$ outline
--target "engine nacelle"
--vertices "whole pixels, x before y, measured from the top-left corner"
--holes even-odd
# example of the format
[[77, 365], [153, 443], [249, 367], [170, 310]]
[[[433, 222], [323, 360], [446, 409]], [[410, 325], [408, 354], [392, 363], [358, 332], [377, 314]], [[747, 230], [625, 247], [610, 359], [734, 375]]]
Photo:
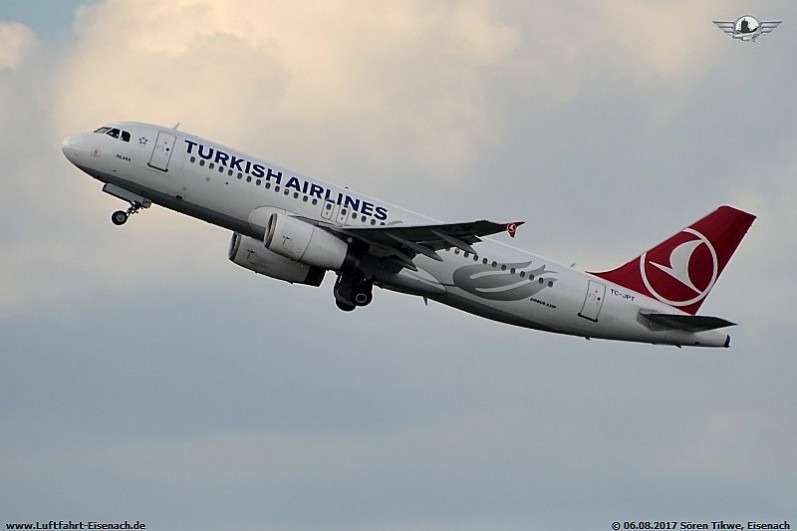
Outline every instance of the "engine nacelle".
[[295, 261], [325, 269], [340, 270], [347, 258], [348, 252], [348, 244], [330, 233], [313, 225], [296, 218], [284, 214], [274, 213], [269, 220], [264, 240], [265, 247], [274, 252]]
[[267, 276], [292, 283], [297, 283], [315, 286], [320, 285], [326, 273], [325, 269], [298, 262], [266, 249], [262, 241], [234, 232], [232, 238], [228, 255], [230, 260], [235, 264]]

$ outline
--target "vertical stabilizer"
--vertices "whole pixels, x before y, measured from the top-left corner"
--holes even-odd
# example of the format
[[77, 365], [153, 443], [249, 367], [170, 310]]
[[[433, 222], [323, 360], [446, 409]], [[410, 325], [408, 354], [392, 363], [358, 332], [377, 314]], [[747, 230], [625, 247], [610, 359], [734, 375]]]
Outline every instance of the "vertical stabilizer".
[[755, 216], [729, 206], [721, 206], [715, 211], [634, 259], [611, 271], [591, 274], [626, 288], [651, 297], [693, 315], [697, 312], [711, 290], [755, 218]]

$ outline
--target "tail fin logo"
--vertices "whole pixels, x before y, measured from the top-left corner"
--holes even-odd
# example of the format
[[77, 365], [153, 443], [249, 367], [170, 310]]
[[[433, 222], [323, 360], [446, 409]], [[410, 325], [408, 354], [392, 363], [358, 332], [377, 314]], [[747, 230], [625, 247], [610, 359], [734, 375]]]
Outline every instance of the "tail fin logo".
[[[716, 282], [719, 275], [719, 263], [716, 250], [707, 237], [692, 228], [686, 228], [676, 237], [670, 240], [671, 245], [657, 248], [640, 256], [640, 271], [642, 280], [649, 293], [661, 302], [677, 307], [685, 307], [702, 301], [708, 294]], [[672, 297], [677, 294], [677, 299], [666, 298], [662, 293]]]

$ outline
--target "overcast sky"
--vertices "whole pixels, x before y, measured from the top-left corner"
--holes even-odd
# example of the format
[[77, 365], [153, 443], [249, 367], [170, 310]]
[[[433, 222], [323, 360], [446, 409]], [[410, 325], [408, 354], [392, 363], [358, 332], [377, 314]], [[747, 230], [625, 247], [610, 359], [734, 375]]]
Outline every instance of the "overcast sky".
[[[139, 519], [155, 530], [608, 530], [614, 520], [797, 521], [797, 355], [794, 351], [797, 171], [797, 6], [791, 1], [387, 1], [133, 0], [61, 1], [1, 0], [0, 5], [0, 150], [3, 168], [0, 207], [0, 521]], [[229, 232], [156, 207], [117, 228], [108, 215], [124, 205], [68, 163], [59, 150], [64, 137], [117, 119], [171, 124], [290, 168], [446, 220], [527, 220], [513, 244], [586, 270], [614, 267], [726, 202], [760, 216], [701, 311], [737, 322], [731, 350], [704, 350], [593, 341], [515, 328], [379, 289], [371, 306], [346, 315], [335, 308], [331, 275], [318, 290], [256, 276], [226, 260]], [[785, 22], [757, 45], [731, 40], [710, 22], [748, 15]]]

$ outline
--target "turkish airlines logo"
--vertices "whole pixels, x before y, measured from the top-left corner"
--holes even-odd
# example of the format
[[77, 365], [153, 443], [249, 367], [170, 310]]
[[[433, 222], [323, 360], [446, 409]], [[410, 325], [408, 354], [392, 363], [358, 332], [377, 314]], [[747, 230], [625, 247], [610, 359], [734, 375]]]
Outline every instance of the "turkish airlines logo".
[[504, 224], [504, 228], [510, 236], [510, 237], [514, 238], [519, 227], [526, 223], [523, 221], [517, 221], [513, 222]]
[[719, 272], [717, 253], [710, 241], [702, 234], [691, 228], [687, 228], [667, 243], [640, 256], [640, 271], [644, 285], [655, 298], [664, 303], [678, 307], [689, 306], [702, 300], [707, 296], [717, 279]]

